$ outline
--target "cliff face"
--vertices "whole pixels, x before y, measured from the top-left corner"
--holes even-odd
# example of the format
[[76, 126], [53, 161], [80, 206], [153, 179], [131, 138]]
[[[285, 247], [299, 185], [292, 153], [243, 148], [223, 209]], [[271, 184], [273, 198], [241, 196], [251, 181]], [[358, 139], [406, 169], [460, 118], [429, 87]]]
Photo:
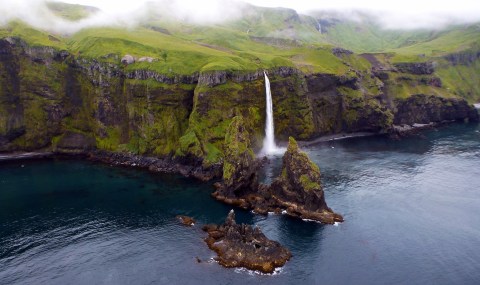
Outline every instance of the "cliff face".
[[[265, 91], [263, 70], [249, 72], [219, 71], [186, 75], [166, 75], [147, 70], [130, 70], [118, 62], [107, 59], [87, 59], [47, 47], [31, 47], [15, 37], [0, 39], [0, 151], [22, 151], [49, 148], [61, 150], [83, 150], [88, 141], [88, 147], [103, 150], [164, 157], [169, 156], [198, 162], [207, 167], [222, 163], [225, 149], [225, 135], [233, 117], [242, 116], [253, 148], [259, 148], [262, 142], [265, 117]], [[292, 136], [305, 140], [321, 135], [343, 132], [370, 131], [379, 132], [388, 131], [394, 123], [410, 123], [479, 117], [464, 100], [428, 96], [421, 100], [417, 95], [404, 100], [392, 100], [389, 96], [397, 85], [408, 81], [409, 69], [405, 66], [393, 79], [391, 74], [375, 73], [369, 69], [361, 70], [351, 66], [348, 75], [340, 75], [317, 73], [305, 74], [291, 67], [276, 67], [268, 70], [273, 96], [276, 135], [280, 140]], [[427, 69], [425, 80], [417, 79], [419, 85], [430, 86], [432, 76]], [[344, 58], [352, 54], [342, 54]], [[421, 66], [421, 70], [430, 68]]]
[[66, 132], [80, 134], [87, 137], [95, 138], [96, 147], [104, 150], [167, 155], [175, 151], [179, 143], [179, 139], [188, 126], [188, 118], [191, 112], [195, 85], [183, 84], [173, 85], [165, 84], [152, 80], [140, 80], [127, 78], [121, 66], [109, 63], [103, 63], [93, 60], [76, 59], [72, 56], [60, 57], [54, 53], [32, 53], [25, 49], [19, 40], [0, 40], [1, 87], [0, 92], [0, 141], [0, 151], [33, 150], [56, 145]]
[[398, 125], [403, 124], [407, 124], [411, 125], [415, 123], [426, 124], [433, 122], [437, 122], [459, 120], [466, 120], [479, 121], [478, 112], [469, 105], [466, 101], [454, 98], [448, 99], [420, 94], [416, 94], [404, 100], [399, 100], [396, 102], [397, 110], [396, 109], [394, 124]]

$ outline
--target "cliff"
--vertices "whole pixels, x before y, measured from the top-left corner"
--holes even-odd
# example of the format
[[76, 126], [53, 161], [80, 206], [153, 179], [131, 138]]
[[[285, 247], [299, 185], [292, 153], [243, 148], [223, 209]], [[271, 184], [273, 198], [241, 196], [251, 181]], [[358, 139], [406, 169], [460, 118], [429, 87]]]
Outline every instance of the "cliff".
[[[164, 73], [148, 68], [148, 62], [134, 67], [121, 64], [119, 55], [93, 58], [56, 47], [32, 45], [17, 37], [0, 38], [0, 151], [6, 152], [48, 149], [69, 152], [95, 150], [173, 159], [207, 168], [218, 167], [223, 164], [226, 149], [225, 134], [235, 116], [242, 116], [252, 148], [257, 151], [262, 141], [265, 116], [265, 104], [263, 70], [201, 70], [190, 73]], [[305, 140], [328, 134], [359, 131], [388, 132], [394, 124], [409, 124], [448, 120], [479, 120], [476, 110], [463, 99], [443, 87], [434, 65], [378, 63], [348, 52], [322, 51], [318, 53], [325, 54], [340, 71], [336, 72], [307, 71], [302, 68], [281, 65], [267, 69], [271, 82], [277, 139], [284, 140], [290, 135]], [[457, 64], [476, 59], [469, 55], [451, 59]]]

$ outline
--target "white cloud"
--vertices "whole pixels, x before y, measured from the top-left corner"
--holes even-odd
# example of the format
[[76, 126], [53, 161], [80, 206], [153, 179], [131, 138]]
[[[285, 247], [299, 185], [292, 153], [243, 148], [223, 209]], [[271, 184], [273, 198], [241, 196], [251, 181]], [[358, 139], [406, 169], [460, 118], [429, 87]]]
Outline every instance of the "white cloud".
[[476, 0], [458, 0], [454, 1], [426, 0], [404, 0], [400, 1], [376, 0], [310, 0], [297, 0], [293, 1], [285, 0], [244, 0], [250, 3], [260, 6], [273, 7], [285, 7], [292, 8], [302, 13], [309, 13], [320, 10], [327, 11], [331, 10], [336, 11], [345, 12], [357, 10], [371, 14], [383, 25], [388, 28], [439, 28], [451, 23], [468, 23], [480, 21], [480, 1]]
[[[101, 8], [102, 12], [90, 18], [74, 23], [56, 17], [45, 7], [45, 0], [2, 0], [0, 7], [0, 24], [4, 24], [14, 18], [18, 18], [38, 27], [61, 33], [73, 32], [87, 26], [112, 25], [131, 26], [143, 19], [148, 11], [145, 2], [156, 2], [158, 7], [168, 11], [170, 15], [196, 22], [213, 22], [231, 19], [239, 15], [238, 1], [206, 0], [130, 0], [126, 1], [118, 0], [64, 0], [64, 2], [88, 5]], [[480, 20], [480, 1], [474, 0], [441, 1], [425, 0], [382, 1], [374, 0], [284, 0], [243, 0], [249, 3], [260, 6], [293, 8], [301, 13], [309, 13], [320, 10], [332, 10], [342, 12], [346, 15], [353, 10], [358, 10], [368, 13], [372, 13], [379, 23], [388, 28], [438, 28], [450, 23], [468, 23]]]

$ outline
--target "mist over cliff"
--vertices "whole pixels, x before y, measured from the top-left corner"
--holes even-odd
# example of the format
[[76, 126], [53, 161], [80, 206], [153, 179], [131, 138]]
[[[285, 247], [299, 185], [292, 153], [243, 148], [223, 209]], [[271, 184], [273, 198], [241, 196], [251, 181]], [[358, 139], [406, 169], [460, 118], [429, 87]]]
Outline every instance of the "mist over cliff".
[[131, 28], [140, 24], [154, 14], [167, 18], [199, 25], [212, 24], [232, 21], [244, 16], [247, 5], [291, 8], [302, 14], [317, 16], [326, 13], [333, 14], [338, 18], [359, 21], [366, 18], [388, 29], [441, 29], [448, 25], [480, 22], [480, 3], [473, 1], [415, 1], [408, 0], [400, 2], [362, 1], [301, 1], [257, 1], [249, 0], [245, 1], [233, 0], [226, 1], [214, 0], [198, 1], [188, 0], [164, 1], [166, 0], [116, 1], [67, 0], [66, 3], [88, 5], [100, 8], [82, 18], [74, 21], [62, 18], [49, 8], [49, 4], [58, 2], [42, 0], [5, 0], [0, 7], [1, 14], [0, 25], [4, 25], [13, 20], [21, 20], [35, 27], [62, 34], [71, 34], [88, 27], [116, 26]]

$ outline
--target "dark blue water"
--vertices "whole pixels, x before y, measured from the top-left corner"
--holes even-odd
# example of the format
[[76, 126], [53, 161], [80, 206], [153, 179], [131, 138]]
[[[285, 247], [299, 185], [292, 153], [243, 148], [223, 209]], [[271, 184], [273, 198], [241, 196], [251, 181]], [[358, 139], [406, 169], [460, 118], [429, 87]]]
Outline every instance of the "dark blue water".
[[[478, 125], [459, 124], [398, 141], [375, 137], [323, 143], [306, 149], [322, 170], [327, 202], [333, 209], [344, 215], [346, 221], [338, 226], [324, 225], [273, 215], [264, 217], [237, 210], [237, 219], [247, 223], [259, 225], [267, 236], [279, 241], [292, 251], [293, 257], [278, 275], [266, 276], [240, 270], [226, 269], [208, 260], [214, 256], [202, 241], [204, 234], [198, 225], [193, 228], [182, 227], [175, 219], [175, 215], [183, 214], [195, 217], [199, 224], [223, 221], [230, 208], [210, 198], [212, 186], [176, 176], [160, 175], [134, 169], [117, 168], [75, 160], [45, 160], [6, 162], [0, 163], [0, 284], [244, 284], [249, 282], [257, 284], [480, 284], [480, 129]], [[281, 161], [277, 158], [267, 173], [274, 173]], [[204, 261], [198, 265], [196, 256]]]

